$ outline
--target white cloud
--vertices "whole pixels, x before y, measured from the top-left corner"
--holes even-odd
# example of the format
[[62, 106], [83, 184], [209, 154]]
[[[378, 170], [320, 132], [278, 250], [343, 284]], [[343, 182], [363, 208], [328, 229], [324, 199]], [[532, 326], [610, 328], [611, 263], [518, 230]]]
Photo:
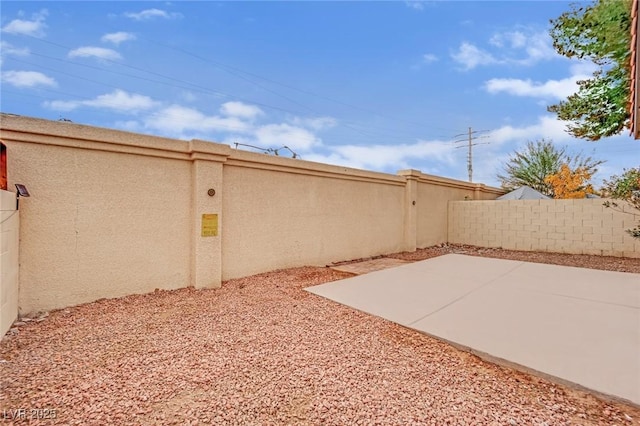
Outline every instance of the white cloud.
[[424, 5], [422, 1], [405, 1], [405, 5], [410, 8], [416, 10], [424, 10]]
[[530, 66], [541, 61], [550, 60], [559, 57], [553, 48], [550, 36], [546, 31], [536, 32], [530, 30], [522, 29], [520, 30], [496, 33], [490, 38], [489, 44], [499, 49], [499, 52], [492, 53], [467, 42], [463, 42], [457, 51], [451, 55], [454, 60], [462, 65], [466, 71], [482, 65], [507, 64], [525, 66]]
[[31, 53], [28, 48], [18, 48], [3, 40], [0, 40], [0, 54], [4, 55], [27, 56]]
[[484, 87], [487, 92], [494, 94], [502, 92], [516, 96], [543, 98], [547, 98], [564, 99], [568, 96], [576, 92], [578, 88], [577, 81], [590, 78], [594, 69], [592, 64], [584, 64], [580, 63], [571, 67], [571, 76], [560, 80], [549, 80], [545, 82], [534, 82], [529, 79], [520, 79], [496, 78], [486, 81]]
[[438, 57], [436, 55], [432, 54], [424, 54], [422, 58], [422, 62], [425, 63], [430, 63], [438, 61]]
[[337, 153], [332, 152], [327, 154], [317, 153], [306, 153], [302, 158], [307, 161], [333, 165], [353, 168], [360, 169], [367, 169], [367, 167], [363, 165], [363, 162], [358, 159], [347, 158]]
[[133, 40], [136, 38], [134, 34], [126, 32], [116, 32], [114, 33], [108, 33], [101, 37], [101, 42], [109, 42], [118, 45], [124, 41]]
[[92, 100], [72, 101], [50, 101], [45, 103], [45, 106], [51, 109], [63, 111], [70, 111], [79, 107], [85, 106], [103, 109], [108, 109], [120, 112], [127, 112], [131, 113], [151, 109], [159, 104], [146, 96], [136, 94], [132, 94], [119, 89], [111, 93], [101, 95]]
[[331, 128], [337, 125], [337, 120], [334, 118], [324, 116], [326, 117], [304, 118], [298, 117], [294, 117], [290, 122], [294, 125], [309, 128], [315, 131]]
[[2, 28], [2, 32], [17, 35], [25, 35], [37, 37], [44, 37], [46, 26], [45, 19], [49, 12], [45, 9], [43, 9], [37, 13], [33, 14], [31, 20], [15, 19], [10, 22]]
[[[550, 115], [544, 115], [538, 117], [535, 121], [518, 125], [504, 125], [488, 133], [488, 139], [483, 140], [489, 144], [474, 147], [473, 156], [473, 177], [475, 182], [481, 182], [491, 185], [498, 186], [499, 182], [496, 176], [502, 170], [504, 165], [515, 150], [519, 150], [529, 141], [535, 141], [544, 138], [552, 141], [559, 146], [581, 144], [581, 142], [574, 139], [565, 131], [565, 123]], [[467, 180], [466, 171], [466, 162], [460, 154], [466, 154], [466, 149], [459, 149], [456, 165], [448, 173], [459, 179]]]
[[28, 48], [18, 48], [3, 40], [0, 40], [0, 66], [2, 66], [5, 56], [27, 56], [31, 53]]
[[485, 83], [485, 87], [486, 91], [493, 94], [501, 92], [505, 92], [512, 95], [534, 97], [563, 99], [570, 95], [576, 91], [576, 78], [571, 77], [559, 80], [549, 80], [543, 83], [535, 82], [529, 79], [519, 79], [497, 78], [489, 80]]
[[212, 132], [238, 132], [243, 133], [251, 130], [251, 126], [247, 123], [235, 117], [208, 116], [195, 109], [174, 104], [159, 111], [153, 113], [144, 119], [144, 124], [146, 128], [153, 129], [169, 136], [184, 135], [188, 133], [196, 134], [200, 137], [206, 137], [207, 140], [212, 140]]
[[95, 57], [100, 59], [113, 60], [122, 59], [121, 55], [115, 50], [100, 47], [90, 46], [85, 46], [73, 50], [68, 53], [68, 57], [72, 58], [79, 57]]
[[260, 115], [263, 115], [264, 113], [259, 107], [252, 105], [246, 104], [242, 102], [236, 101], [231, 101], [225, 103], [221, 105], [220, 110], [221, 113], [226, 116], [244, 118], [248, 119], [252, 119]]
[[305, 151], [311, 149], [312, 147], [321, 145], [322, 141], [312, 133], [306, 129], [286, 124], [270, 124], [259, 127], [255, 132], [258, 145], [272, 147], [289, 146], [291, 149]]
[[[420, 140], [413, 143], [394, 145], [340, 145], [336, 146], [324, 145], [314, 148], [312, 152], [302, 153], [305, 160], [361, 169], [393, 173], [401, 169], [413, 168], [440, 176], [445, 176], [466, 181], [467, 175], [466, 149], [455, 149], [454, 144], [449, 141], [431, 140], [432, 141]], [[565, 124], [551, 115], [543, 115], [532, 121], [517, 125], [505, 125], [489, 133], [488, 145], [474, 146], [473, 178], [475, 182], [482, 182], [494, 186], [499, 185], [496, 175], [514, 150], [519, 149], [529, 140], [550, 139], [559, 146], [567, 145], [577, 152], [584, 149], [584, 142], [572, 138], [565, 130]]]
[[322, 146], [322, 140], [315, 135], [313, 131], [334, 126], [335, 120], [329, 117], [293, 118], [298, 126], [287, 123], [274, 123], [256, 126], [253, 119], [264, 114], [259, 108], [239, 102], [227, 102], [221, 105], [218, 114], [208, 114], [198, 109], [178, 104], [162, 105], [145, 96], [130, 94], [123, 91], [116, 91], [110, 94], [100, 96], [95, 99], [84, 101], [55, 101], [46, 103], [45, 106], [60, 111], [67, 111], [80, 107], [108, 108], [119, 112], [138, 113], [138, 118], [116, 122], [118, 128], [134, 131], [146, 131], [162, 136], [188, 140], [195, 138], [212, 141], [222, 141], [231, 145], [237, 142], [273, 149], [287, 146], [297, 153], [303, 153]]
[[452, 59], [462, 65], [464, 70], [470, 70], [481, 65], [489, 65], [501, 62], [488, 52], [480, 49], [471, 43], [463, 42], [460, 46], [457, 52], [451, 54]]
[[45, 101], [42, 105], [50, 109], [58, 111], [70, 111], [82, 105], [81, 101], [61, 101], [55, 100], [53, 101]]
[[90, 106], [98, 108], [108, 108], [123, 111], [131, 111], [146, 110], [154, 107], [158, 104], [147, 96], [136, 94], [132, 94], [118, 89], [111, 93], [98, 96], [96, 99], [88, 101], [84, 101], [84, 104]]
[[180, 97], [187, 102], [193, 102], [197, 100], [198, 98], [195, 94], [189, 91], [183, 91], [180, 93]]
[[585, 76], [592, 77], [593, 73], [598, 70], [599, 67], [593, 63], [589, 61], [579, 61], [581, 62], [573, 63], [570, 67], [570, 71], [571, 75], [580, 75]]
[[244, 135], [228, 135], [223, 139], [224, 143], [228, 143], [232, 145], [237, 142], [260, 147], [265, 149], [277, 149], [287, 146], [298, 155], [303, 153], [306, 160], [306, 156], [312, 149], [323, 148], [322, 140], [314, 134], [315, 132], [332, 127], [336, 124], [336, 120], [330, 117], [293, 117], [288, 120], [288, 123], [272, 123], [251, 128], [246, 131]]
[[[487, 185], [499, 187], [500, 183], [497, 178], [497, 173], [502, 173], [504, 166], [508, 161], [512, 154], [511, 151], [498, 152], [492, 149], [488, 146], [484, 146], [479, 149], [474, 150], [473, 177], [474, 181], [487, 184]], [[458, 179], [468, 180], [467, 174], [463, 172], [464, 173], [458, 175]], [[512, 149], [516, 149], [514, 144]], [[522, 148], [519, 145], [517, 149]]]
[[139, 132], [143, 129], [140, 123], [134, 120], [127, 120], [125, 121], [117, 121], [114, 123], [114, 127], [118, 129], [124, 130], [132, 132]]
[[495, 33], [489, 41], [489, 43], [497, 47], [501, 48], [508, 44], [512, 48], [523, 48], [526, 44], [527, 38], [522, 32], [518, 31], [512, 31], [514, 32]]
[[[536, 123], [520, 126], [505, 125], [491, 132], [490, 137], [491, 145], [487, 145], [490, 154], [482, 156], [482, 161], [474, 162], [474, 176], [492, 185], [500, 185], [495, 174], [502, 170], [504, 165], [513, 152], [522, 149], [528, 141], [535, 141], [544, 138], [551, 141], [559, 147], [568, 146], [571, 152], [583, 152], [589, 155], [588, 150], [583, 141], [574, 138], [566, 132], [566, 124], [552, 116], [539, 116]], [[612, 160], [605, 155], [596, 155], [596, 158]]]
[[527, 55], [526, 57], [515, 61], [519, 64], [524, 65], [531, 65], [540, 61], [558, 58], [559, 56], [554, 49], [549, 35], [546, 31], [532, 34], [527, 38], [522, 47], [523, 47]]
[[435, 62], [439, 60], [437, 56], [433, 54], [427, 53], [428, 54], [423, 54], [419, 62], [411, 66], [410, 69], [415, 71], [419, 70], [425, 65], [427, 65]]
[[420, 140], [411, 144], [389, 145], [370, 145], [364, 146], [352, 145], [330, 146], [328, 154], [308, 154], [304, 156], [306, 160], [322, 162], [350, 167], [394, 172], [401, 169], [411, 168], [419, 160], [428, 160], [432, 162], [438, 162], [450, 165], [456, 161], [453, 146], [450, 142]]
[[528, 125], [521, 127], [516, 127], [509, 125], [503, 126], [491, 132], [488, 140], [493, 144], [502, 144], [515, 141], [522, 142], [544, 138], [552, 139], [554, 141], [568, 141], [572, 140], [571, 136], [565, 131], [566, 127], [564, 122], [558, 120], [554, 117], [545, 115], [538, 118], [538, 122], [534, 124]]
[[157, 18], [168, 19], [174, 19], [182, 17], [182, 15], [178, 13], [171, 13], [164, 10], [154, 8], [152, 9], [147, 9], [137, 13], [129, 12], [123, 14], [128, 18], [139, 21], [150, 20]]
[[[558, 146], [568, 146], [571, 153], [585, 152], [588, 156], [592, 146], [594, 150], [594, 158], [605, 159], [612, 162], [616, 156], [608, 152], [610, 146], [616, 146], [616, 138], [609, 138], [606, 144], [591, 144], [587, 146], [584, 141], [574, 138], [566, 132], [566, 123], [559, 120], [553, 115], [538, 116], [536, 121], [530, 124], [514, 125], [505, 125], [491, 132], [487, 140], [491, 144], [480, 147], [474, 151], [474, 177], [479, 181], [494, 185], [500, 185], [495, 174], [502, 170], [503, 166], [514, 151], [522, 149], [528, 141], [535, 141], [544, 138], [551, 141]], [[626, 146], [629, 140], [628, 136], [624, 135], [619, 137], [622, 146]], [[636, 157], [628, 156], [625, 160], [633, 163]]]
[[7, 83], [16, 87], [24, 87], [47, 86], [55, 87], [57, 84], [53, 78], [49, 77], [42, 73], [33, 71], [6, 71], [1, 74], [2, 81]]

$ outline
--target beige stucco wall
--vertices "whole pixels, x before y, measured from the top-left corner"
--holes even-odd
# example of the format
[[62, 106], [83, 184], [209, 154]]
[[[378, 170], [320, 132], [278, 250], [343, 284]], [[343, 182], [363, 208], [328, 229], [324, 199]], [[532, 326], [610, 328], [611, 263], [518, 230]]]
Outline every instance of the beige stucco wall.
[[[3, 115], [0, 119], [0, 134], [7, 147], [9, 185], [24, 183], [32, 195], [21, 203], [20, 250], [20, 311], [26, 313], [63, 307], [109, 297], [196, 285], [193, 258], [201, 239], [193, 232], [196, 214], [208, 211], [215, 213], [216, 206], [207, 207], [192, 191], [192, 180], [197, 158], [203, 157], [201, 170], [216, 166], [217, 153], [205, 151], [219, 149], [214, 144], [202, 143], [196, 147], [187, 142], [77, 125]], [[200, 283], [200, 287], [220, 285], [220, 277], [211, 266], [216, 259], [202, 257], [199, 263], [202, 276], [212, 269], [207, 284]]]
[[448, 213], [447, 206], [448, 200], [464, 200], [464, 196], [473, 197], [473, 191], [467, 189], [438, 186], [421, 182], [418, 186], [418, 202], [419, 210], [417, 226], [417, 247], [426, 247], [442, 243], [447, 241]]
[[[17, 182], [25, 182], [32, 196], [22, 203], [21, 285], [20, 306], [26, 312], [65, 306], [103, 298], [185, 286], [190, 280], [190, 175], [189, 162], [126, 154], [19, 143], [9, 143], [9, 180]], [[29, 159], [28, 164], [19, 164], [21, 159]]]
[[223, 237], [223, 280], [280, 268], [303, 265], [324, 265], [333, 261], [351, 259], [398, 251], [403, 247], [403, 221], [404, 179], [400, 177], [289, 159], [238, 151], [225, 163], [223, 212], [225, 231]]
[[417, 247], [421, 248], [447, 242], [448, 234], [448, 202], [469, 199], [495, 199], [504, 192], [502, 190], [481, 185], [447, 179], [430, 175], [422, 174], [418, 181], [417, 193], [418, 197], [417, 238]]
[[631, 206], [625, 204], [623, 212], [604, 207], [602, 199], [583, 199], [579, 200], [528, 200], [449, 202], [449, 242], [487, 247], [499, 247], [516, 250], [605, 255], [640, 258], [640, 240], [634, 238], [624, 231], [635, 226], [640, 217]]
[[0, 190], [0, 338], [7, 332], [17, 317], [18, 313], [18, 291], [19, 265], [18, 261], [19, 251], [19, 215], [16, 209], [16, 194], [5, 190]]
[[502, 189], [487, 186], [483, 184], [466, 182], [422, 173], [417, 170], [402, 170], [398, 174], [406, 178], [407, 182], [405, 192], [405, 250], [413, 250], [447, 242], [448, 234], [448, 202], [467, 199], [472, 200], [494, 199], [505, 193]]
[[[402, 171], [397, 176], [235, 150], [225, 145], [200, 140], [182, 141], [74, 124], [0, 114], [0, 138], [7, 144], [9, 185], [24, 183], [33, 196], [22, 203], [21, 225], [19, 310], [24, 313], [64, 307], [103, 298], [190, 286], [199, 288], [220, 286], [222, 280], [285, 267], [315, 265], [407, 250], [446, 241], [447, 229], [447, 201], [463, 199], [465, 195], [476, 199], [495, 198], [502, 191], [480, 185], [426, 175], [414, 170]], [[218, 231], [216, 236], [202, 236], [202, 219], [204, 215], [217, 215]]]

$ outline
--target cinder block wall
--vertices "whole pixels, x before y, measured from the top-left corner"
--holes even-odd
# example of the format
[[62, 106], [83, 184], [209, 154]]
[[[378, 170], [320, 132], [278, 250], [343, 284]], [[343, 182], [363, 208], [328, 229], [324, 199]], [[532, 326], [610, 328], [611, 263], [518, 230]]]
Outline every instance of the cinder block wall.
[[603, 207], [603, 199], [582, 199], [580, 200], [519, 200], [497, 201], [449, 202], [449, 219], [448, 238], [451, 243], [466, 244], [485, 247], [499, 247], [507, 249], [615, 256], [640, 258], [640, 241], [628, 234], [625, 230], [635, 227], [640, 216], [630, 205], [623, 205], [622, 211]]
[[[19, 306], [22, 313], [53, 309], [110, 297], [190, 286], [199, 288], [220, 286], [223, 280], [286, 267], [315, 265], [406, 250], [447, 241], [447, 200], [495, 198], [502, 193], [500, 189], [422, 174], [415, 170], [402, 171], [397, 176], [235, 150], [226, 145], [197, 140], [183, 141], [0, 113], [0, 137], [7, 146], [9, 186], [24, 183], [33, 196], [21, 204]], [[203, 215], [218, 215], [217, 235], [202, 233]]]

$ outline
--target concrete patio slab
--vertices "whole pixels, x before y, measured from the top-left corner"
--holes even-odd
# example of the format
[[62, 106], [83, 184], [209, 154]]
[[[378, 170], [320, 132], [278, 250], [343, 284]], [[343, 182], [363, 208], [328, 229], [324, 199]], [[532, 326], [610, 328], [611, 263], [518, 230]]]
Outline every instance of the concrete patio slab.
[[452, 254], [308, 288], [309, 292], [438, 337], [495, 361], [507, 363], [526, 370], [536, 372], [607, 395], [640, 404], [640, 274], [624, 273]]
[[340, 265], [331, 267], [331, 269], [343, 272], [351, 273], [359, 275], [403, 265], [409, 263], [408, 261], [392, 258], [380, 258], [371, 260]]

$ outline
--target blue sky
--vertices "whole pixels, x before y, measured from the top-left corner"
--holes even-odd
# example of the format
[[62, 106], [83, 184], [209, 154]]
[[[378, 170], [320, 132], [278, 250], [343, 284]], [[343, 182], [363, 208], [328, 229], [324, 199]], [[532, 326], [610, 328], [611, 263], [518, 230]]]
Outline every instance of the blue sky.
[[394, 2], [62, 2], [2, 1], [1, 8], [1, 111], [10, 113], [184, 139], [198, 138], [233, 145], [238, 143], [276, 149], [287, 145], [303, 159], [391, 173], [411, 167], [432, 174], [467, 180], [467, 151], [454, 142], [470, 127], [483, 132], [473, 152], [474, 181], [498, 186], [496, 175], [510, 154], [528, 141], [547, 138], [575, 153], [580, 151], [607, 161], [594, 180], [598, 186], [604, 178], [640, 164], [640, 144], [626, 133], [594, 143], [571, 138], [546, 107], [576, 91], [575, 81], [591, 74], [592, 65], [564, 58], [554, 53], [548, 33], [549, 21], [569, 9], [569, 3], [556, 1]]

